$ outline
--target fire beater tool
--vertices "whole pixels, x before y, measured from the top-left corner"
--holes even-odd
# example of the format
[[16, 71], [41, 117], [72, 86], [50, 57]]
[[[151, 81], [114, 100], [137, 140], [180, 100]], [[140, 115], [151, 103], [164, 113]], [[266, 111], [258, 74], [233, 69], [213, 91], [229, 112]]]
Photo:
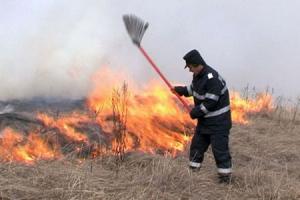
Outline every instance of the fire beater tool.
[[[149, 25], [149, 23], [144, 21], [136, 16], [132, 14], [128, 14], [130, 15], [123, 15], [123, 20], [128, 33], [133, 42], [138, 48], [151, 65], [153, 68], [163, 80], [169, 88], [171, 90], [173, 90], [173, 88], [169, 81], [166, 78], [159, 69], [158, 67], [144, 49], [141, 45], [141, 41], [145, 32], [147, 29]], [[190, 112], [190, 108], [185, 100], [183, 100], [175, 91], [174, 93], [179, 100], [187, 111]]]

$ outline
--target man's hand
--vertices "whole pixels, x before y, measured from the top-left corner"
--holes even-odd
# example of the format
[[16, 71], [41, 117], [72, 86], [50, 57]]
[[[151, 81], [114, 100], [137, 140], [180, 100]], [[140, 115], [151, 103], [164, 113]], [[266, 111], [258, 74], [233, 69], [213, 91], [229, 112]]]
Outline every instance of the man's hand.
[[202, 117], [202, 113], [200, 107], [198, 106], [194, 107], [190, 112], [190, 116], [193, 120], [194, 119]]
[[174, 92], [178, 94], [179, 96], [183, 96], [184, 95], [186, 91], [186, 87], [184, 86], [176, 86], [172, 88], [174, 89], [170, 90], [174, 93]]

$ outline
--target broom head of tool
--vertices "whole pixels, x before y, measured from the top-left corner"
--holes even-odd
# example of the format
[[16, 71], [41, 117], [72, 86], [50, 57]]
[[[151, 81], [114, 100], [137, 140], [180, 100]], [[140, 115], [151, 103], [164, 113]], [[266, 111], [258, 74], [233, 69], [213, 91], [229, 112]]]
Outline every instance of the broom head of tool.
[[140, 46], [141, 41], [145, 32], [149, 25], [148, 22], [144, 22], [143, 20], [132, 14], [128, 14], [130, 15], [123, 15], [123, 20], [125, 24], [125, 26], [130, 37], [135, 45]]

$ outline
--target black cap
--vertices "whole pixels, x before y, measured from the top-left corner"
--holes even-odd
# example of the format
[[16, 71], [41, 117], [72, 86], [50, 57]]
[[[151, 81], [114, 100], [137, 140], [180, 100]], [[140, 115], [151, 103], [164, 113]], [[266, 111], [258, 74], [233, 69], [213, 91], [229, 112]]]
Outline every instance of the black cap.
[[190, 51], [182, 58], [186, 61], [186, 65], [185, 68], [186, 68], [188, 64], [199, 64], [205, 66], [206, 64], [204, 60], [201, 56], [199, 52], [195, 49]]

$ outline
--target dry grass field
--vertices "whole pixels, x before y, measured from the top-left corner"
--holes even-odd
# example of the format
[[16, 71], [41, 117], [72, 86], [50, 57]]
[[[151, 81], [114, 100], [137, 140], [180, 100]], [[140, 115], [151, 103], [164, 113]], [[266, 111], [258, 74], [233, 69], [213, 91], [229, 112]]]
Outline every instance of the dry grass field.
[[101, 156], [95, 159], [79, 160], [70, 153], [62, 159], [53, 161], [40, 161], [34, 165], [29, 166], [13, 163], [0, 163], [0, 199], [8, 199], [111, 199], [180, 199], [184, 200], [193, 199], [264, 199], [268, 200], [287, 199], [300, 199], [300, 122], [296, 119], [291, 121], [290, 116], [279, 115], [275, 113], [270, 115], [256, 115], [251, 117], [251, 123], [247, 125], [234, 125], [231, 134], [231, 148], [234, 166], [233, 182], [229, 185], [218, 184], [216, 174], [216, 169], [211, 151], [207, 153], [203, 167], [200, 172], [190, 172], [187, 166], [188, 160], [187, 156], [188, 150], [174, 158], [168, 156], [147, 154], [136, 152], [126, 153], [123, 161], [119, 161], [113, 156]]

